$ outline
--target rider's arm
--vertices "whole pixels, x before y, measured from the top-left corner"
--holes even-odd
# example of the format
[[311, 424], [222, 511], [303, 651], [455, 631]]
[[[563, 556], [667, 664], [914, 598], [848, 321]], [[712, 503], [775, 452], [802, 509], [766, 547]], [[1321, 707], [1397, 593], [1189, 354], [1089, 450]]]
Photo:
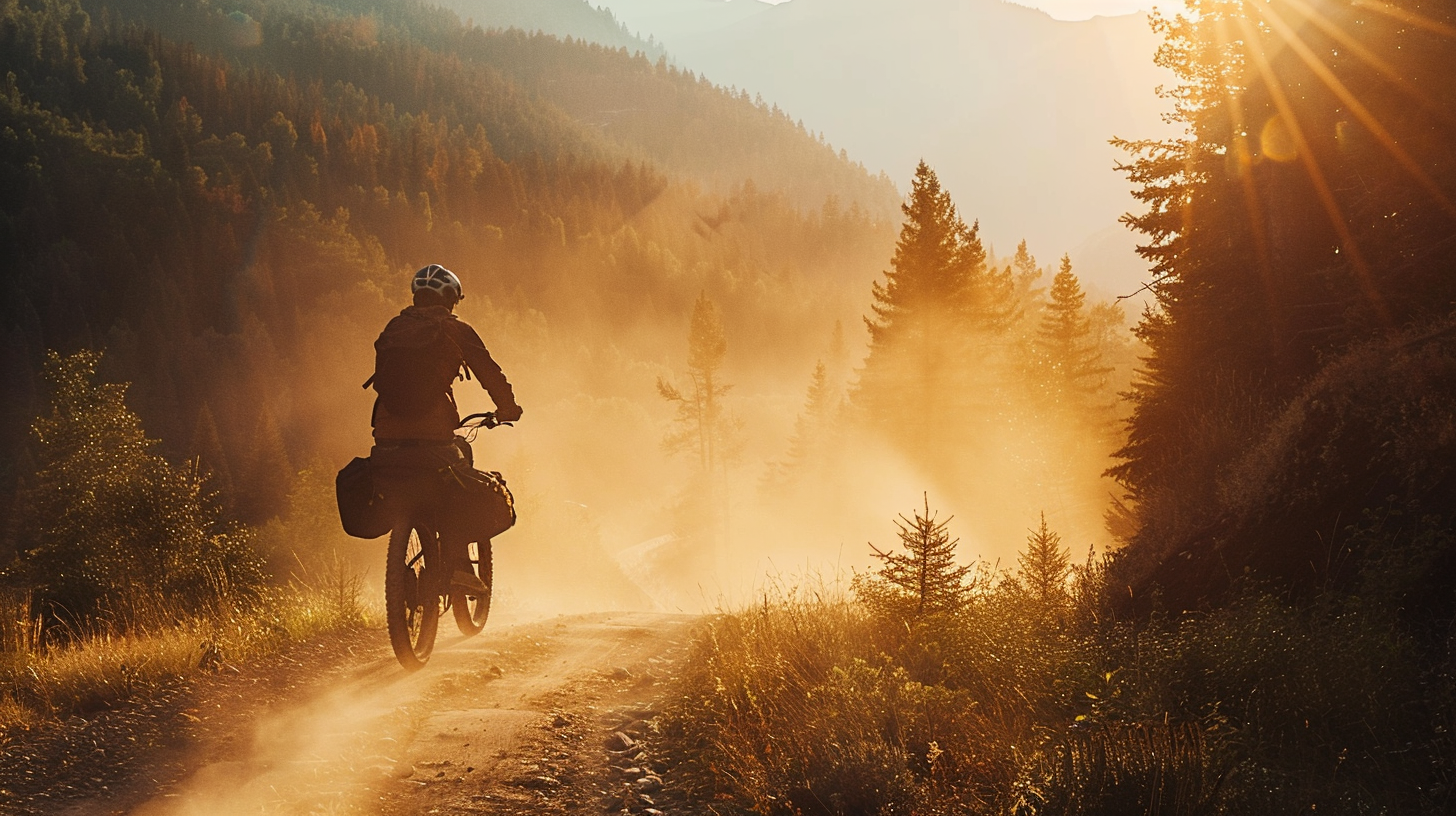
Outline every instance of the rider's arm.
[[515, 401], [512, 388], [500, 367], [493, 359], [476, 331], [468, 324], [458, 320], [449, 322], [456, 342], [467, 366], [490, 396], [497, 407], [497, 413], [506, 420], [514, 414], [517, 419], [521, 410]]

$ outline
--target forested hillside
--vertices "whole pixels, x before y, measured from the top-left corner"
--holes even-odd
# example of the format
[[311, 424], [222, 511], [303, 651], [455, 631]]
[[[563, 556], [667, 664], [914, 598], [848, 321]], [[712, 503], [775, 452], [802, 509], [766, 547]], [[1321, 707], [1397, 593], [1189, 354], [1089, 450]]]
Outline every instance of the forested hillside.
[[[1177, 118], [1188, 127], [1184, 139], [1133, 143], [1129, 175], [1147, 209], [1129, 222], [1145, 234], [1159, 307], [1138, 330], [1151, 348], [1144, 376], [1133, 391], [1130, 439], [1114, 472], [1131, 491], [1141, 528], [1119, 564], [1120, 576], [1148, 601], [1155, 584], [1180, 607], [1217, 602], [1247, 568], [1300, 594], [1332, 586], [1353, 589], [1364, 558], [1411, 558], [1410, 592], [1456, 567], [1456, 553], [1440, 542], [1456, 504], [1450, 419], [1456, 384], [1452, 377], [1453, 232], [1456, 228], [1456, 88], [1449, 11], [1430, 3], [1333, 4], [1319, 12], [1294, 1], [1272, 4], [1201, 2], [1196, 15], [1165, 22], [1161, 61], [1181, 76]], [[1456, 599], [1445, 592], [1438, 615], [1446, 620]], [[1414, 546], [1424, 555], [1392, 555]]]
[[[407, 3], [244, 2], [228, 4], [5, 2], [0, 47], [10, 79], [0, 108], [3, 126], [0, 238], [3, 244], [5, 496], [29, 466], [24, 441], [48, 394], [38, 375], [45, 350], [103, 349], [103, 377], [132, 384], [128, 399], [171, 457], [204, 456], [240, 497], [236, 512], [255, 523], [282, 511], [293, 471], [320, 454], [330, 461], [359, 450], [369, 399], [358, 387], [371, 369], [371, 341], [385, 319], [407, 299], [404, 273], [428, 261], [446, 262], [468, 281], [465, 310], [527, 383], [588, 379], [605, 398], [625, 388], [619, 368], [663, 357], [658, 337], [704, 289], [714, 295], [748, 348], [811, 356], [834, 322], [827, 311], [819, 326], [802, 320], [810, 304], [853, 315], [844, 279], [868, 280], [889, 236], [884, 216], [895, 192], [773, 112], [642, 56], [543, 37], [465, 27], [450, 13]], [[586, 114], [537, 94], [547, 84], [568, 98], [610, 85], [617, 103], [641, 108], [626, 136], [606, 134]], [[575, 390], [534, 389], [537, 416]]]
[[469, 23], [479, 20], [485, 28], [516, 28], [529, 33], [540, 31], [564, 39], [568, 37], [598, 43], [615, 48], [625, 48], [632, 52], [642, 51], [654, 60], [663, 54], [660, 44], [635, 36], [604, 5], [587, 3], [582, 0], [453, 0], [440, 4], [456, 12]]

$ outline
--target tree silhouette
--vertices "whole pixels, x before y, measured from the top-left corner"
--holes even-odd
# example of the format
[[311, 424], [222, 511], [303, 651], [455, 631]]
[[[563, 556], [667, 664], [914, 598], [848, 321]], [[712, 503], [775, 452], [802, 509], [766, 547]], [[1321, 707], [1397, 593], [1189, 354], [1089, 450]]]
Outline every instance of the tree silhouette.
[[728, 429], [725, 425], [722, 401], [733, 385], [719, 382], [718, 374], [728, 349], [719, 309], [703, 292], [695, 302], [688, 334], [688, 374], [690, 386], [683, 390], [660, 376], [657, 381], [658, 393], [665, 399], [676, 404], [678, 429], [665, 438], [664, 445], [669, 452], [695, 450], [702, 473], [713, 473], [723, 466]]
[[818, 361], [808, 387], [803, 411], [797, 416], [785, 457], [781, 462], [773, 463], [763, 484], [764, 490], [773, 491], [787, 483], [797, 480], [807, 468], [826, 466], [829, 442], [838, 413], [840, 401], [835, 387], [829, 380], [827, 367], [823, 361]]
[[899, 346], [912, 348], [914, 353], [930, 356], [939, 331], [970, 319], [977, 277], [986, 258], [975, 227], [967, 227], [956, 211], [949, 193], [941, 188], [938, 177], [924, 161], [919, 162], [908, 201], [901, 207], [906, 217], [884, 282], [875, 281], [872, 291], [874, 317], [865, 319], [871, 338], [871, 355]]
[[1090, 398], [1103, 388], [1112, 369], [1102, 364], [1100, 349], [1094, 337], [1085, 305], [1085, 295], [1073, 270], [1069, 256], [1064, 255], [1049, 292], [1049, 299], [1043, 311], [1036, 339], [1044, 376], [1053, 400], [1074, 411], [1083, 411], [1092, 407]]
[[234, 483], [226, 454], [222, 445], [213, 413], [209, 405], [204, 403], [200, 410], [187, 452], [188, 457], [197, 462], [199, 473], [207, 479], [209, 488], [216, 492], [224, 507], [230, 506], [234, 499]]
[[974, 334], [987, 326], [978, 324], [987, 293], [984, 251], [975, 225], [967, 227], [934, 172], [923, 161], [918, 165], [908, 200], [902, 207], [905, 217], [889, 268], [872, 288], [872, 316], [865, 318], [871, 345], [853, 398], [871, 424], [907, 444], [917, 456], [934, 456], [937, 443], [949, 431], [963, 427], [969, 404], [983, 387]]
[[686, 486], [678, 509], [682, 523], [690, 530], [705, 525], [714, 530], [720, 550], [726, 545], [727, 511], [727, 466], [737, 458], [741, 445], [738, 422], [725, 413], [723, 399], [733, 386], [720, 382], [719, 375], [728, 348], [720, 314], [715, 303], [702, 292], [695, 303], [688, 333], [688, 387], [682, 389], [660, 376], [656, 386], [661, 397], [677, 406], [675, 421], [677, 427], [664, 438], [664, 449], [670, 453], [695, 452], [698, 466], [692, 479]]
[[1025, 288], [1029, 288], [1033, 282], [1041, 277], [1042, 271], [1035, 258], [1029, 251], [1026, 240], [1022, 239], [1019, 243], [1012, 259], [1012, 266], [1017, 282]]
[[272, 412], [265, 406], [258, 419], [252, 439], [240, 503], [240, 513], [245, 521], [258, 524], [286, 513], [288, 496], [296, 473], [289, 459], [287, 448]]
[[[1214, 540], [1207, 525], [1231, 514], [1221, 505], [1226, 475], [1272, 427], [1278, 412], [1346, 350], [1396, 331], [1447, 318], [1456, 299], [1456, 246], [1449, 240], [1456, 222], [1456, 178], [1451, 175], [1451, 140], [1428, 135], [1449, 131], [1452, 107], [1449, 50], [1450, 5], [1398, 2], [1373, 12], [1362, 4], [1335, 4], [1313, 18], [1306, 3], [1281, 0], [1265, 3], [1208, 0], [1189, 13], [1158, 20], [1166, 40], [1156, 59], [1179, 78], [1165, 93], [1184, 135], [1160, 141], [1122, 142], [1133, 158], [1123, 167], [1145, 209], [1126, 220], [1145, 237], [1139, 252], [1149, 263], [1157, 306], [1145, 315], [1137, 331], [1149, 348], [1131, 392], [1130, 434], [1112, 473], [1127, 487], [1145, 524], [1126, 557], [1145, 552], [1152, 563], [1185, 549], [1176, 540]], [[1306, 519], [1309, 530], [1334, 524], [1352, 509], [1330, 507], [1322, 520]], [[1434, 15], [1438, 23], [1412, 27], [1404, 15]], [[1357, 58], [1345, 49], [1355, 35], [1365, 48]], [[1286, 546], [1277, 538], [1264, 545], [1270, 550]]]

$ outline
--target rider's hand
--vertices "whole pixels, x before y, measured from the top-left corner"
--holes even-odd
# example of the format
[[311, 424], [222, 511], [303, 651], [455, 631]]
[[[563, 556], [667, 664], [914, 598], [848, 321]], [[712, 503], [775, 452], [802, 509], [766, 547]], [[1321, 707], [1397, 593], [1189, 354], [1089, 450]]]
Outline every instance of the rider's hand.
[[522, 416], [523, 410], [519, 405], [508, 405], [497, 409], [496, 414], [496, 419], [502, 422], [514, 422], [519, 420]]

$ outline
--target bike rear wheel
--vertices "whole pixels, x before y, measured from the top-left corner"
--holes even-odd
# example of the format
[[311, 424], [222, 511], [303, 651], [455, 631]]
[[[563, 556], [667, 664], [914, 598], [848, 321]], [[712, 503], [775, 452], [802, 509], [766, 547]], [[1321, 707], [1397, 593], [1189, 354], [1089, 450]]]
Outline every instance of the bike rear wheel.
[[427, 571], [440, 564], [438, 536], [427, 525], [402, 519], [393, 526], [389, 540], [385, 578], [386, 616], [391, 644], [397, 660], [405, 668], [412, 671], [423, 667], [431, 655], [436, 637], [441, 606], [441, 595], [435, 587], [433, 573]]
[[485, 592], [481, 595], [468, 594], [457, 589], [451, 591], [451, 605], [457, 626], [463, 635], [472, 636], [482, 631], [488, 618], [492, 592], [492, 553], [491, 544], [488, 540], [482, 543], [469, 543], [467, 551], [472, 571], [478, 576], [485, 586]]

